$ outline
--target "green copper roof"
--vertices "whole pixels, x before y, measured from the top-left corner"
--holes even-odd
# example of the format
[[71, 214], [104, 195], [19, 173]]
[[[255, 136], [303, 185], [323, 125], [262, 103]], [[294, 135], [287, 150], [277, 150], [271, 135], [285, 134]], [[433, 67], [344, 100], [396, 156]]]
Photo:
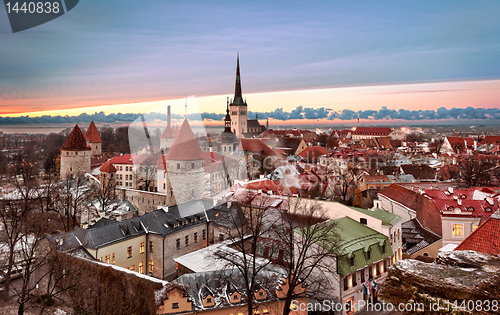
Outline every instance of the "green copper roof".
[[365, 209], [353, 207], [350, 207], [353, 209], [360, 212], [377, 219], [381, 220], [383, 225], [385, 225], [392, 226], [402, 218], [401, 216], [391, 213], [383, 209], [377, 208], [372, 210], [370, 209]]
[[[337, 258], [337, 274], [345, 275], [365, 267], [373, 263], [392, 256], [393, 254], [388, 237], [352, 219], [348, 217], [338, 219], [317, 224], [335, 224], [335, 228], [331, 232], [339, 235], [340, 241], [338, 245], [340, 253]], [[354, 265], [351, 266], [351, 257], [354, 257]], [[370, 253], [370, 257], [368, 257], [368, 250]], [[300, 229], [296, 232], [300, 233]], [[335, 237], [332, 234], [332, 239]], [[385, 253], [383, 248], [385, 246]]]

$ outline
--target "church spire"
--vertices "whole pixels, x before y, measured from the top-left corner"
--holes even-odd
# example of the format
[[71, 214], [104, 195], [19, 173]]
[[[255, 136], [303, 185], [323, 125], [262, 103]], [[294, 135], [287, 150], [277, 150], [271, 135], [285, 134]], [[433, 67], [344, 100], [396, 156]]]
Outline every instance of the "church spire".
[[225, 122], [225, 131], [227, 131], [231, 132], [231, 120], [229, 112], [229, 97], [227, 97], [227, 101], [226, 114], [224, 122]]
[[235, 104], [245, 104], [243, 100], [242, 94], [241, 83], [240, 74], [239, 57], [239, 53], [238, 51], [237, 58], [237, 65], [236, 74], [235, 93], [234, 98], [232, 103]]

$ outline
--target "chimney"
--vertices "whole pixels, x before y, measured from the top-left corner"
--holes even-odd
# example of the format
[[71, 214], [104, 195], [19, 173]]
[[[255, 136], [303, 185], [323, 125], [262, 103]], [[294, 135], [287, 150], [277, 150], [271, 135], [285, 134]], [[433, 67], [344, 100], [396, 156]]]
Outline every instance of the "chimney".
[[167, 107], [167, 128], [170, 128], [171, 126], [171, 107], [169, 104]]
[[452, 189], [454, 188], [450, 186], [449, 188], [448, 186], [448, 191], [451, 193], [449, 194], [453, 194], [454, 189]]
[[493, 198], [491, 197], [487, 197], [485, 198], [487, 202], [490, 206], [491, 206], [495, 205], [494, 204]]
[[457, 163], [457, 158], [455, 157], [453, 157], [453, 165], [456, 165]]
[[485, 145], [485, 151], [488, 152], [489, 152], [489, 143], [486, 142]]
[[460, 205], [462, 205], [462, 201], [460, 198], [458, 199], [457, 200], [458, 205], [462, 206]]

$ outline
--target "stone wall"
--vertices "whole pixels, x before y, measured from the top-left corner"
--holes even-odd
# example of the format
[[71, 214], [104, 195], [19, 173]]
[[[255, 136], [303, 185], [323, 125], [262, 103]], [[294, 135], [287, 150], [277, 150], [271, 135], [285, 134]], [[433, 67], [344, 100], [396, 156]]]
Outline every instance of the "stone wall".
[[61, 156], [60, 179], [66, 179], [71, 176], [79, 174], [90, 173], [91, 159], [91, 150], [79, 151], [69, 151], [61, 150]]
[[168, 191], [172, 190], [177, 204], [180, 204], [188, 202], [192, 200], [198, 200], [202, 198], [204, 194], [204, 160], [182, 161], [175, 161], [171, 160], [167, 162], [167, 175], [169, 179]]
[[117, 196], [124, 200], [129, 200], [137, 209], [140, 216], [153, 211], [157, 209], [159, 205], [164, 205], [171, 206], [175, 205], [175, 200], [166, 196], [167, 195], [159, 193], [137, 190], [133, 189], [117, 188]]

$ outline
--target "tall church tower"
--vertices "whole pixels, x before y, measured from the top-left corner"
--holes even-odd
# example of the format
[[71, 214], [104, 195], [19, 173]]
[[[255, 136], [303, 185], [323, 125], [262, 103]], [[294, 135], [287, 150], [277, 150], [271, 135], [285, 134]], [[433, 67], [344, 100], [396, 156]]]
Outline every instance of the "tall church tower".
[[235, 94], [233, 99], [230, 105], [230, 110], [231, 128], [234, 134], [239, 138], [241, 138], [243, 133], [248, 133], [247, 118], [247, 105], [244, 101], [242, 95], [241, 82], [240, 77], [239, 54], [238, 52], [237, 59], [236, 79], [235, 88]]

